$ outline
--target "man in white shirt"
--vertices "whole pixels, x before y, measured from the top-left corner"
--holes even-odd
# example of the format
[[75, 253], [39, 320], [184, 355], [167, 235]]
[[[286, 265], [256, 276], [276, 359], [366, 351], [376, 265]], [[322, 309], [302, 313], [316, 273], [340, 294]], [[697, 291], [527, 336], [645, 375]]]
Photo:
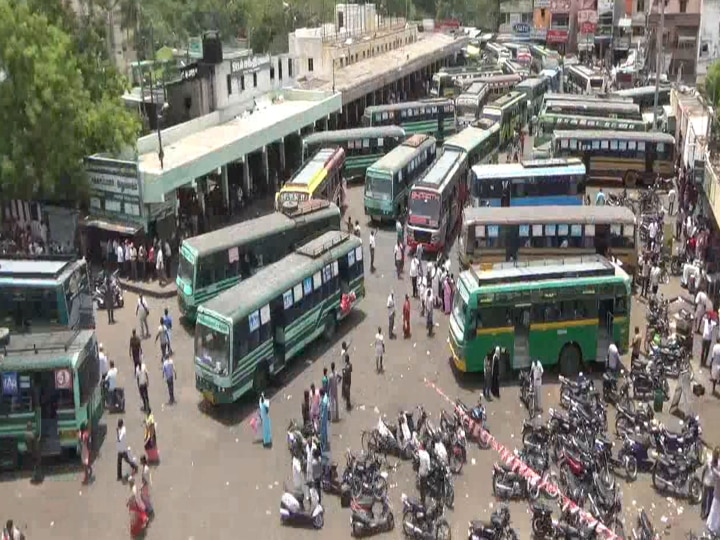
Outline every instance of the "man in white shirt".
[[695, 310], [694, 317], [696, 325], [695, 329], [696, 333], [700, 333], [702, 326], [703, 318], [707, 310], [708, 297], [706, 293], [701, 289], [696, 295], [694, 303], [695, 303]]
[[535, 413], [542, 412], [541, 401], [541, 393], [542, 377], [544, 372], [544, 368], [538, 359], [537, 359], [532, 362], [531, 371], [532, 380], [534, 391], [535, 408]]
[[115, 245], [116, 258], [119, 272], [122, 273], [124, 272], [124, 260], [125, 262], [124, 254], [124, 250], [122, 245], [118, 243], [119, 244]]
[[389, 339], [393, 339], [394, 333], [395, 308], [394, 294], [392, 290], [388, 297], [387, 301], [386, 306], [388, 310], [388, 329]]
[[149, 313], [149, 307], [145, 298], [143, 294], [140, 294], [137, 302], [136, 311], [136, 316], [139, 317], [141, 334], [143, 338], [149, 338], [150, 336], [149, 328], [147, 320]]
[[668, 215], [671, 216], [673, 215], [677, 196], [676, 189], [673, 187], [669, 190], [668, 195]]
[[106, 387], [106, 391], [109, 398], [114, 406], [116, 406], [118, 401], [117, 396], [117, 383], [118, 371], [113, 361], [109, 361], [109, 368], [104, 378], [104, 383]]
[[143, 361], [140, 367], [136, 369], [136, 377], [139, 391], [143, 404], [143, 411], [148, 412], [150, 411], [149, 398], [148, 394], [149, 376], [146, 365]]
[[378, 327], [377, 333], [375, 336], [375, 341], [376, 367], [376, 371], [379, 372], [383, 370], [383, 358], [385, 350], [384, 339], [381, 327]]
[[427, 482], [430, 470], [431, 463], [429, 454], [422, 443], [418, 451], [419, 469], [418, 467], [419, 488], [421, 501], [425, 504], [425, 500], [427, 488]]
[[713, 313], [706, 313], [703, 318], [702, 341], [700, 363], [700, 367], [708, 367], [705, 365], [710, 363], [708, 356], [715, 330], [717, 326], [717, 321]]
[[656, 296], [658, 291], [660, 278], [661, 274], [661, 268], [656, 264], [654, 264], [650, 272], [650, 277], [649, 275], [651, 291], [653, 296]]
[[123, 477], [122, 474], [122, 461], [124, 460], [133, 469], [133, 474], [138, 471], [138, 467], [130, 458], [126, 435], [126, 429], [124, 425], [123, 419], [118, 419], [116, 434], [117, 466], [117, 480], [121, 481]]
[[417, 284], [419, 269], [419, 261], [416, 254], [411, 260], [410, 269], [409, 273], [411, 278], [412, 288], [412, 294], [413, 298], [417, 298], [418, 294], [418, 289]]
[[716, 385], [720, 380], [720, 341], [713, 346], [711, 357], [711, 364], [710, 368], [711, 374], [711, 381], [713, 385], [713, 395], [715, 392]]
[[657, 221], [652, 220], [648, 226], [649, 249], [654, 249], [658, 232], [659, 227]]
[[102, 382], [104, 381], [107, 374], [109, 370], [108, 360], [107, 356], [104, 351], [103, 343], [100, 343], [98, 347], [98, 354], [99, 368]]
[[402, 272], [404, 252], [402, 244], [398, 241], [394, 248], [394, 259], [396, 267], [396, 275], [399, 280]]
[[369, 239], [370, 261], [370, 269], [373, 273], [375, 269], [374, 264], [375, 251], [376, 243], [375, 234], [375, 230], [371, 230], [370, 233]]
[[610, 371], [615, 372], [619, 371], [620, 361], [620, 356], [619, 351], [615, 343], [611, 343], [608, 349], [607, 362], [607, 367]]

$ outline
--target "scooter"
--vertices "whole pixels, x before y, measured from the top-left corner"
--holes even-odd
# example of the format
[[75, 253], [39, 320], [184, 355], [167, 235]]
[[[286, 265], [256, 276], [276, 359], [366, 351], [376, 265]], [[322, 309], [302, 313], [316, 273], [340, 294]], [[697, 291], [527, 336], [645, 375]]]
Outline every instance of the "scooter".
[[301, 495], [296, 496], [286, 491], [281, 497], [280, 512], [281, 523], [286, 525], [311, 526], [317, 529], [321, 529], [324, 524], [324, 510], [322, 506], [319, 502], [319, 497], [314, 485], [310, 485], [310, 491], [311, 509], [305, 509], [302, 502], [303, 498]]
[[357, 537], [365, 535], [392, 531], [394, 528], [394, 516], [386, 497], [383, 501], [381, 514], [376, 516], [370, 512], [367, 512], [366, 508], [357, 506], [351, 502], [351, 507], [352, 511], [350, 525], [351, 523], [352, 536]]
[[121, 414], [125, 412], [125, 397], [124, 388], [120, 387], [115, 388], [114, 392], [109, 392], [107, 381], [102, 381], [102, 395], [105, 409], [107, 409], [109, 413], [117, 413]]

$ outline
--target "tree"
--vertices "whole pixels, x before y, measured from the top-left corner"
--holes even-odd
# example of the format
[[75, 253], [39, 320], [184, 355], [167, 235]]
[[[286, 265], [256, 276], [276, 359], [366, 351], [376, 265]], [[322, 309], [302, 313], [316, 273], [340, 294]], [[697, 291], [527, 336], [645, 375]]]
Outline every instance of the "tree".
[[37, 0], [37, 7], [32, 1], [14, 0], [0, 0], [0, 61], [5, 77], [0, 84], [0, 115], [3, 119], [0, 129], [0, 194], [4, 199], [37, 197], [51, 199], [76, 200], [87, 192], [87, 185], [82, 158], [97, 152], [115, 153], [135, 143], [139, 128], [139, 120], [124, 107], [121, 98], [125, 83], [117, 72], [97, 50], [103, 50], [102, 37], [93, 26], [75, 26], [76, 33], [71, 36], [63, 26], [79, 24], [76, 19], [68, 16], [55, 0]]

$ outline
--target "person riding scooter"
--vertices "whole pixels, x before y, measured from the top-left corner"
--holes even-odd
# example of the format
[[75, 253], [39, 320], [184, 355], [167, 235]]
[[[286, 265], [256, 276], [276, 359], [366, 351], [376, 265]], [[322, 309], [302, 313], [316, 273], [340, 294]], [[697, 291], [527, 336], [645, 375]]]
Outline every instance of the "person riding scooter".
[[107, 373], [102, 382], [105, 396], [104, 401], [107, 408], [111, 410], [124, 411], [124, 393], [122, 389], [117, 386], [118, 371], [113, 361], [109, 361], [110, 368]]

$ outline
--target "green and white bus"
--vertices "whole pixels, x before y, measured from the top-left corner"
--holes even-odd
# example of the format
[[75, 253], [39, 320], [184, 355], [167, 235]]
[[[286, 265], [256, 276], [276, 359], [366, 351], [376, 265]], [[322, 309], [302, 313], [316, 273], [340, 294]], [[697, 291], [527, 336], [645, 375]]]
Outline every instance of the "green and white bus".
[[627, 120], [643, 120], [639, 106], [630, 102], [621, 102], [610, 100], [599, 99], [578, 101], [559, 99], [548, 99], [546, 98], [543, 103], [541, 114], [550, 113], [580, 116], [615, 118]]
[[427, 135], [414, 135], [398, 147], [369, 167], [366, 174], [364, 201], [365, 214], [370, 216], [371, 220], [394, 220], [405, 212], [408, 202], [409, 191], [412, 185], [425, 171], [435, 159], [437, 151], [437, 143], [435, 138]]
[[605, 82], [604, 76], [601, 73], [582, 65], [578, 65], [565, 66], [565, 83], [564, 88], [565, 92], [580, 94], [595, 94], [604, 92]]
[[530, 52], [533, 59], [532, 66], [536, 72], [540, 72], [544, 69], [554, 69], [559, 67], [562, 62], [562, 56], [558, 52], [539, 45], [532, 44], [530, 47]]
[[540, 112], [543, 102], [545, 94], [549, 88], [550, 80], [544, 77], [539, 77], [535, 78], [529, 78], [522, 81], [515, 87], [515, 91], [524, 93], [528, 102], [528, 114], [531, 116], [537, 116]]
[[340, 229], [341, 213], [337, 206], [321, 199], [298, 203], [297, 209], [287, 213], [276, 212], [262, 217], [246, 221], [208, 233], [182, 240], [176, 282], [180, 312], [191, 321], [195, 319], [198, 306], [253, 274], [257, 269], [281, 259], [297, 246], [326, 231]]
[[342, 147], [345, 152], [345, 161], [343, 169], [344, 178], [348, 181], [359, 179], [364, 179], [367, 167], [399, 145], [406, 138], [405, 130], [397, 126], [381, 126], [369, 128], [363, 128], [318, 132], [307, 136], [302, 140], [303, 163], [309, 159], [319, 150], [326, 147]]
[[301, 354], [311, 342], [323, 335], [328, 339], [332, 338], [338, 323], [350, 313], [353, 305], [365, 296], [362, 241], [355, 236], [338, 231], [331, 231], [300, 247], [295, 252], [263, 269], [199, 308], [195, 336], [194, 359], [196, 388], [210, 404], [232, 403], [249, 391], [261, 392], [268, 386], [269, 379], [285, 368], [292, 359]]
[[500, 125], [500, 149], [503, 149], [513, 141], [514, 137], [525, 124], [527, 120], [527, 110], [528, 104], [524, 93], [513, 91], [483, 108], [483, 118], [495, 121]]
[[467, 169], [479, 164], [490, 164], [498, 162], [498, 157], [500, 137], [500, 126], [496, 123], [492, 123], [487, 129], [471, 126], [467, 127], [457, 134], [445, 141], [442, 149], [456, 149], [467, 153]]
[[538, 135], [549, 137], [554, 130], [581, 130], [585, 129], [604, 130], [627, 131], [645, 131], [645, 125], [643, 121], [601, 117], [580, 116], [565, 114], [548, 113], [541, 114], [538, 120]]
[[457, 119], [459, 127], [465, 127], [479, 119], [482, 109], [489, 97], [489, 85], [482, 82], [475, 82], [468, 87], [464, 92], [455, 99]]
[[394, 125], [402, 127], [408, 135], [419, 134], [431, 135], [440, 140], [457, 132], [454, 100], [440, 98], [427, 100], [366, 107], [363, 114], [362, 121], [363, 126], [368, 127]]
[[433, 75], [431, 82], [430, 95], [434, 97], [453, 97], [459, 94], [467, 83], [478, 77], [503, 74], [502, 70], [495, 66], [465, 66], [461, 67], [443, 68]]
[[28, 423], [32, 424], [34, 431], [40, 434], [41, 456], [55, 456], [67, 453], [74, 456], [79, 448], [79, 430], [85, 422], [95, 433], [104, 409], [101, 393], [97, 340], [93, 330], [63, 330], [51, 332], [10, 333], [2, 343], [2, 361], [1, 365], [2, 389], [0, 396], [0, 465], [10, 468], [17, 467], [20, 455], [28, 452], [25, 436]]
[[[623, 98], [629, 98], [643, 110], [654, 108], [655, 86], [652, 86], [645, 86], [616, 91], [611, 95]], [[672, 87], [660, 85], [658, 92], [658, 106], [670, 105]]]
[[531, 361], [538, 358], [545, 367], [559, 364], [562, 375], [574, 376], [584, 363], [605, 361], [609, 344], [613, 341], [621, 352], [626, 352], [629, 342], [631, 291], [631, 279], [625, 271], [598, 255], [583, 257], [498, 264], [487, 270], [472, 268], [459, 274], [450, 322], [449, 341], [452, 362], [460, 372], [482, 372], [485, 356], [497, 346], [508, 350], [509, 358], [501, 364], [501, 373], [530, 367]]

